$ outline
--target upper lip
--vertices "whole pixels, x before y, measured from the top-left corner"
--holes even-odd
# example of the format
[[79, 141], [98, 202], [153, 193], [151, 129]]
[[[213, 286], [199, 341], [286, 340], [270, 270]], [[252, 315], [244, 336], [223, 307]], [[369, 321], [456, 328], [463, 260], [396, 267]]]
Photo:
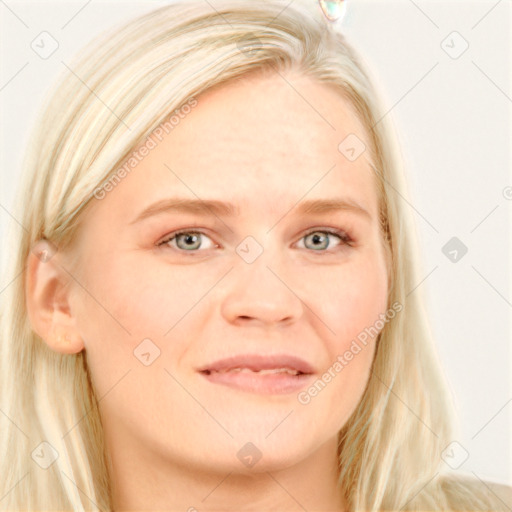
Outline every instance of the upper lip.
[[293, 355], [281, 354], [269, 355], [247, 354], [242, 354], [218, 360], [212, 363], [205, 365], [198, 369], [199, 372], [226, 371], [237, 368], [246, 368], [255, 371], [271, 369], [277, 369], [284, 368], [294, 370], [300, 373], [306, 374], [310, 374], [314, 373], [314, 368], [307, 362]]

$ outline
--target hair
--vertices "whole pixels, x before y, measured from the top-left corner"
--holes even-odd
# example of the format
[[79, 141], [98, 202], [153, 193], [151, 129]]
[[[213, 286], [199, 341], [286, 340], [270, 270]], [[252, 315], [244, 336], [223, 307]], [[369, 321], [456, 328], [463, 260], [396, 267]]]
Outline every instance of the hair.
[[[27, 315], [24, 272], [30, 252], [39, 239], [47, 239], [60, 251], [73, 245], [85, 209], [94, 198], [94, 193], [129, 156], [132, 151], [175, 110], [208, 89], [255, 72], [293, 70], [336, 88], [355, 110], [367, 132], [370, 144], [365, 155], [373, 170], [378, 191], [382, 237], [389, 256], [389, 304], [399, 303], [403, 308], [379, 333], [370, 377], [360, 403], [339, 433], [339, 482], [351, 510], [505, 510], [502, 503], [474, 479], [445, 471], [440, 455], [455, 435], [454, 409], [435, 348], [422, 295], [414, 286], [421, 280], [414, 223], [401, 197], [408, 197], [403, 160], [390, 116], [386, 114], [369, 72], [339, 29], [329, 28], [316, 2], [296, 2], [286, 7], [283, 0], [250, 1], [218, 0], [215, 10], [202, 0], [183, 0], [152, 11], [96, 38], [63, 73], [39, 116], [24, 163], [23, 181], [15, 204], [22, 229], [11, 227], [8, 281], [0, 324], [0, 413], [0, 471], [2, 475], [1, 510], [112, 510], [109, 463], [96, 396], [88, 371], [86, 351], [71, 355], [54, 352], [32, 329]], [[40, 468], [30, 457], [41, 442], [47, 442], [58, 452], [58, 459], [47, 469]]]

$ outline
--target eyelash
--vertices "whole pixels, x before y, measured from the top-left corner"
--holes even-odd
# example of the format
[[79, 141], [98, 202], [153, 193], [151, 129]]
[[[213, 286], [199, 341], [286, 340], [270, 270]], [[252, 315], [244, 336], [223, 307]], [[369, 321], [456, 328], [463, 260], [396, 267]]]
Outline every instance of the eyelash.
[[[341, 243], [339, 247], [352, 246], [354, 241], [352, 237], [345, 231], [332, 228], [315, 228], [310, 230], [301, 237], [301, 240], [306, 237], [314, 233], [324, 233], [338, 237]], [[159, 247], [164, 246], [182, 234], [193, 234], [195, 235], [200, 234], [210, 238], [207, 234], [200, 230], [188, 229], [185, 229], [173, 232], [166, 236], [164, 240], [156, 244]], [[167, 246], [172, 250], [184, 253], [189, 253], [194, 254], [202, 251], [197, 249], [188, 251], [178, 248]], [[320, 250], [316, 251], [310, 248], [311, 252], [320, 254], [331, 253], [333, 252], [328, 250]]]

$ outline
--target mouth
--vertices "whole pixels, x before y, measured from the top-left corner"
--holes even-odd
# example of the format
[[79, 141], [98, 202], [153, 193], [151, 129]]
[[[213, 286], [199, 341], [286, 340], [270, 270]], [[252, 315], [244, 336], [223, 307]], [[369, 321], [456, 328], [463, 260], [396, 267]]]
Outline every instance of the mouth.
[[296, 357], [283, 355], [277, 356], [243, 355], [221, 360], [198, 370], [201, 375], [211, 383], [229, 387], [247, 392], [262, 394], [273, 394], [277, 395], [297, 392], [308, 384], [315, 373], [311, 365]]
[[234, 368], [227, 370], [215, 371], [217, 370], [204, 370], [203, 373], [207, 375], [211, 375], [213, 373], [217, 373], [221, 374], [233, 372], [234, 373], [238, 372], [251, 373], [256, 373], [262, 375], [271, 374], [286, 373], [290, 375], [304, 375], [306, 374], [289, 368], [283, 368], [265, 369], [255, 370], [245, 367], [240, 368]]

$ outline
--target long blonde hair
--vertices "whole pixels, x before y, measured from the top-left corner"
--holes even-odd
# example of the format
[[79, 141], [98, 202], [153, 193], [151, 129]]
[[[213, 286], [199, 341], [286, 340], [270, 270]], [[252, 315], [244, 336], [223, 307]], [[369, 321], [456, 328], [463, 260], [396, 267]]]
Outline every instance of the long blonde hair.
[[[101, 423], [96, 397], [88, 374], [86, 352], [66, 356], [51, 350], [30, 326], [25, 303], [25, 269], [27, 258], [37, 240], [45, 238], [61, 249], [72, 244], [81, 216], [97, 190], [141, 142], [176, 109], [213, 86], [261, 69], [294, 69], [333, 86], [354, 106], [370, 137], [369, 151], [379, 193], [382, 233], [391, 258], [389, 304], [398, 302], [404, 309], [384, 327], [379, 337], [371, 377], [359, 406], [339, 434], [340, 483], [351, 510], [499, 510], [500, 505], [472, 481], [444, 472], [440, 454], [454, 437], [452, 405], [434, 348], [420, 290], [412, 291], [420, 279], [413, 223], [399, 196], [408, 197], [402, 160], [390, 116], [383, 116], [383, 103], [377, 96], [368, 71], [340, 32], [328, 30], [319, 10], [298, 1], [286, 7], [284, 1], [218, 1], [214, 10], [203, 0], [185, 0], [150, 12], [99, 38], [66, 71], [41, 114], [27, 154], [21, 190], [14, 215], [23, 227], [13, 226], [9, 246], [12, 252], [4, 298], [5, 305], [1, 318], [0, 429], [1, 510], [111, 510], [111, 491]], [[48, 442], [59, 456], [47, 470], [35, 464], [34, 451], [48, 449]]]

